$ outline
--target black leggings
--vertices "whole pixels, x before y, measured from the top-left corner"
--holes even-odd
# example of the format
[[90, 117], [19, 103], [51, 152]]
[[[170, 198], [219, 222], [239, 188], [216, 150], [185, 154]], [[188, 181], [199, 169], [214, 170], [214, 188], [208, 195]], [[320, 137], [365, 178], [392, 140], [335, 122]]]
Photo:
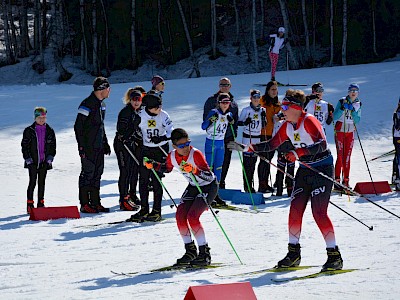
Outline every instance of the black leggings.
[[42, 163], [40, 163], [38, 170], [35, 166], [31, 166], [28, 170], [29, 170], [29, 183], [27, 191], [27, 200], [33, 200], [33, 196], [34, 190], [36, 186], [36, 180], [38, 183], [38, 201], [43, 200], [44, 200], [45, 185], [45, 181], [47, 173], [47, 168], [46, 164]]

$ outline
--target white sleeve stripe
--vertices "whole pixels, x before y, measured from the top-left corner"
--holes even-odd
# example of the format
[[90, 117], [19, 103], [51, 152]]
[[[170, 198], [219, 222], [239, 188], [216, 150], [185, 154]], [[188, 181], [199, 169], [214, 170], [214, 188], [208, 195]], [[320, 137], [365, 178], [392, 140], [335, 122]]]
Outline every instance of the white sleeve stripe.
[[89, 111], [81, 107], [78, 109], [78, 113], [83, 114], [83, 115], [88, 116], [89, 115]]

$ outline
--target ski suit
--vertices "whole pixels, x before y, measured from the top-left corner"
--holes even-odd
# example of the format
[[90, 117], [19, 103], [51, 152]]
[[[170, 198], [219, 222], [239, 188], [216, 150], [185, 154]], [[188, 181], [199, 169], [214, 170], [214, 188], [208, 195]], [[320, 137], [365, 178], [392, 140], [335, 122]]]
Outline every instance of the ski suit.
[[272, 80], [275, 80], [276, 67], [279, 59], [279, 55], [280, 49], [281, 49], [285, 46], [286, 42], [285, 38], [284, 37], [280, 37], [276, 34], [271, 34], [270, 36], [270, 40], [269, 55], [271, 63], [271, 76]]
[[[178, 206], [176, 213], [176, 220], [178, 229], [184, 243], [187, 244], [192, 242], [191, 230], [199, 246], [202, 246], [207, 244], [206, 238], [203, 227], [200, 221], [200, 216], [217, 195], [218, 187], [215, 176], [211, 171], [201, 151], [191, 146], [190, 152], [188, 156], [180, 156], [176, 150], [171, 151], [168, 156], [166, 162], [166, 172], [171, 172], [173, 168], [177, 168], [189, 183], [182, 195], [181, 202]], [[183, 171], [181, 165], [183, 161], [191, 164], [195, 169], [193, 175], [196, 181], [195, 183], [190, 175], [190, 174]], [[201, 187], [202, 195], [198, 190], [196, 183]]]
[[[227, 145], [230, 141], [234, 141], [237, 135], [237, 131], [238, 127], [237, 123], [239, 114], [238, 106], [234, 99], [234, 96], [229, 92], [231, 103], [227, 112], [231, 112], [235, 122], [234, 122], [232, 126], [234, 130], [234, 134], [231, 129], [232, 128], [228, 128], [225, 134], [224, 141], [224, 155], [219, 183], [221, 188], [225, 188], [225, 180], [229, 169], [232, 153], [232, 152], [227, 149]], [[207, 120], [207, 117], [211, 110], [216, 108], [218, 103], [217, 100], [220, 91], [207, 99], [204, 105], [203, 114], [203, 121]]]
[[[333, 182], [327, 179], [319, 174], [300, 164], [295, 176], [295, 181], [291, 198], [288, 227], [289, 229], [289, 243], [298, 245], [301, 233], [303, 215], [308, 201], [310, 200], [313, 216], [324, 238], [327, 248], [334, 248], [336, 245], [335, 235], [333, 225], [327, 213]], [[258, 152], [265, 152], [275, 149], [289, 138], [293, 145], [300, 161], [309, 165], [331, 178], [333, 174], [333, 158], [327, 146], [325, 134], [321, 125], [317, 119], [310, 114], [303, 112], [300, 117], [296, 125], [286, 121], [282, 125], [275, 136], [271, 140], [257, 144], [252, 145], [253, 149]]]
[[339, 100], [333, 114], [335, 124], [334, 128], [335, 132], [335, 139], [337, 154], [337, 158], [335, 166], [335, 180], [340, 181], [341, 178], [344, 185], [349, 185], [350, 162], [354, 141], [354, 136], [355, 126], [359, 123], [361, 116], [361, 101], [357, 98], [353, 101], [347, 96]]
[[[139, 126], [142, 132], [143, 142], [143, 146], [141, 156], [159, 162], [165, 162], [169, 148], [168, 139], [170, 138], [173, 128], [173, 124], [167, 112], [162, 110], [158, 115], [148, 111], [147, 107], [140, 111], [139, 115], [141, 119]], [[153, 203], [153, 212], [161, 213], [161, 206], [163, 190], [161, 184], [153, 173], [151, 169], [147, 169], [143, 164], [140, 168], [139, 185], [139, 190], [141, 202], [141, 213], [145, 213], [149, 212], [149, 190], [148, 186], [150, 179], [153, 185], [154, 200]], [[156, 144], [151, 141], [151, 137], [165, 137], [165, 140]], [[157, 172], [160, 178], [163, 176], [161, 172]]]
[[[205, 154], [207, 162], [213, 172], [217, 178], [218, 182], [221, 182], [221, 177], [225, 151], [225, 146], [224, 141], [226, 132], [230, 129], [229, 126], [228, 115], [233, 119], [232, 113], [228, 110], [224, 113], [218, 108], [211, 110], [206, 118], [203, 122], [201, 126], [203, 130], [206, 130], [207, 134], [205, 145]], [[213, 123], [209, 119], [216, 114], [217, 118]], [[230, 152], [229, 150], [226, 151]]]
[[[243, 137], [242, 141], [244, 144], [259, 143], [261, 136], [261, 129], [265, 126], [266, 120], [266, 115], [265, 108], [260, 106], [255, 108], [251, 102], [250, 105], [242, 110], [238, 122], [238, 126], [243, 126]], [[253, 180], [257, 158], [253, 152], [244, 152], [243, 155], [243, 160], [244, 168], [248, 182], [251, 188], [254, 188], [254, 184]], [[248, 192], [249, 191], [244, 173], [243, 175], [244, 190]], [[252, 121], [249, 124], [248, 121]]]

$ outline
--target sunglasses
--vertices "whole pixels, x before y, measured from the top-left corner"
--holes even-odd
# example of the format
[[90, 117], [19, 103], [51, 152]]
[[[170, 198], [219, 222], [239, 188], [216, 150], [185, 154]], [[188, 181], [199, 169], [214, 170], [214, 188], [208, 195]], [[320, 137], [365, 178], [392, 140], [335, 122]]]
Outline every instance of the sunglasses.
[[161, 82], [158, 84], [162, 85], [165, 85], [165, 82]]
[[291, 105], [281, 105], [281, 110], [283, 111], [287, 111]]
[[251, 97], [255, 99], [260, 99], [261, 97], [261, 95], [259, 94], [255, 94]]
[[182, 144], [175, 144], [176, 147], [180, 149], [182, 149], [189, 146], [191, 142], [191, 140], [188, 140], [188, 141]]
[[350, 91], [349, 89], [349, 93], [358, 93], [359, 91], [355, 89], [351, 89]]
[[324, 92], [324, 88], [320, 87], [317, 87], [314, 91], [314, 92], [319, 93], [320, 93]]
[[131, 101], [140, 102], [142, 101], [142, 98], [140, 96], [136, 96], [132, 98], [131, 97]]
[[232, 85], [227, 83], [228, 84], [226, 84], [222, 83], [218, 85], [221, 87], [228, 87]]

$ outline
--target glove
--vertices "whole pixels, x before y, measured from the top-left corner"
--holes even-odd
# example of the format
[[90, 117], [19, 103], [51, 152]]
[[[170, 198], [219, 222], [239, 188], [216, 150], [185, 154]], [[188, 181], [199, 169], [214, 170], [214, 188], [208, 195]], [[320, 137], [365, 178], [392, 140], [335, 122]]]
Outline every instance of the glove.
[[25, 162], [28, 168], [32, 167], [33, 165], [33, 159], [32, 158], [29, 158], [25, 159]]
[[245, 152], [253, 152], [253, 147], [252, 149], [251, 145], [246, 145], [235, 142], [236, 141], [232, 141], [227, 144], [227, 148], [231, 151], [236, 150], [236, 151]]
[[151, 142], [155, 144], [162, 143], [160, 142], [166, 141], [169, 139], [165, 136], [152, 136], [150, 139]]
[[79, 147], [78, 152], [79, 150], [79, 156], [82, 158], [86, 158], [86, 155], [84, 150], [83, 147]]
[[354, 108], [352, 104], [353, 103], [347, 103], [347, 102], [343, 104], [344, 108], [348, 110], [354, 110]]
[[149, 170], [154, 168], [153, 164], [154, 162], [155, 161], [145, 158], [144, 157], [143, 163], [146, 168], [149, 169]]
[[104, 143], [103, 144], [103, 149], [104, 155], [110, 155], [111, 153], [111, 149], [108, 143], [106, 142]]
[[196, 172], [196, 168], [190, 163], [184, 162], [182, 160], [182, 163], [180, 167], [180, 168], [182, 172], [190, 173], [194, 173]]
[[247, 126], [247, 125], [251, 124], [252, 120], [250, 117], [247, 117], [243, 124]]
[[230, 124], [234, 124], [235, 120], [234, 122], [234, 119], [231, 114], [227, 114], [227, 119]]
[[50, 156], [47, 156], [46, 160], [48, 170], [49, 169], [53, 168], [52, 167], [52, 164], [54, 157], [49, 155]]
[[285, 155], [286, 160], [288, 160], [290, 162], [294, 162], [299, 159], [297, 152], [294, 150], [292, 150]]
[[209, 119], [209, 121], [213, 123], [214, 122], [218, 119], [218, 114], [216, 111]]

